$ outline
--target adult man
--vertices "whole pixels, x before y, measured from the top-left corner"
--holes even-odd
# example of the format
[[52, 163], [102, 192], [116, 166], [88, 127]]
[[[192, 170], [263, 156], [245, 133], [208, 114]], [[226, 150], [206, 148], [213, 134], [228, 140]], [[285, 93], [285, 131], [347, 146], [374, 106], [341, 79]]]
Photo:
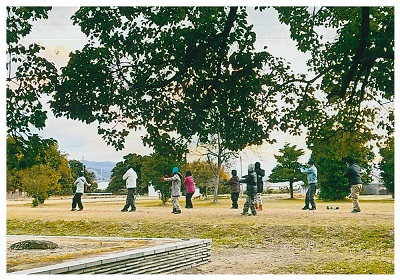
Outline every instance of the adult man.
[[261, 169], [260, 162], [256, 162], [255, 165], [255, 171], [257, 175], [257, 194], [255, 200], [255, 208], [260, 211], [263, 210], [261, 194], [263, 191], [263, 178], [265, 175], [265, 170], [263, 169]]
[[[306, 193], [305, 202], [305, 206], [301, 209], [304, 210], [316, 210], [316, 208], [315, 199], [314, 199], [317, 187], [317, 169], [314, 165], [314, 161], [310, 159], [307, 164], [307, 168], [301, 167], [300, 170], [303, 174], [307, 174], [307, 178], [309, 186], [307, 191]], [[311, 209], [309, 206], [311, 203]]]
[[357, 164], [353, 158], [346, 158], [346, 163], [348, 167], [345, 173], [344, 172], [344, 177], [348, 177], [347, 178], [351, 186], [351, 196], [353, 204], [353, 208], [352, 213], [357, 213], [361, 211], [359, 201], [358, 199], [360, 191], [362, 190], [362, 183], [360, 173], [361, 175], [361, 169], [359, 165]]
[[129, 168], [125, 173], [122, 178], [126, 181], [126, 187], [128, 192], [127, 194], [126, 203], [122, 210], [120, 211], [124, 212], [128, 212], [129, 207], [131, 207], [130, 213], [136, 211], [136, 209], [134, 197], [134, 192], [136, 188], [137, 173], [136, 175], [136, 173], [130, 165]]

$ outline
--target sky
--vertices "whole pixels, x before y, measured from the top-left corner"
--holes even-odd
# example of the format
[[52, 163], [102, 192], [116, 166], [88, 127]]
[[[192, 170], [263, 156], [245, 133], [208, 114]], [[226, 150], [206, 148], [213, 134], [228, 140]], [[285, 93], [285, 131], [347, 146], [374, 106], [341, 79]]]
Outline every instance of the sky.
[[[147, 155], [151, 153], [152, 149], [143, 146], [141, 139], [145, 132], [136, 132], [132, 131], [126, 140], [125, 148], [121, 151], [117, 151], [112, 146], [108, 146], [97, 132], [97, 124], [90, 125], [64, 118], [55, 118], [48, 109], [48, 118], [45, 129], [38, 131], [32, 130], [44, 138], [52, 138], [58, 141], [60, 151], [67, 154], [69, 159], [97, 161], [107, 161], [118, 162], [123, 160], [123, 156], [132, 153]], [[36, 22], [31, 33], [23, 41], [28, 44], [36, 41], [47, 48], [42, 55], [55, 64], [57, 68], [67, 65], [69, 52], [81, 49], [87, 41], [85, 37], [80, 31], [79, 27], [73, 25], [70, 17], [78, 9], [75, 1], [75, 5], [63, 6], [55, 6], [49, 15], [49, 19]], [[268, 51], [277, 56], [283, 57], [290, 62], [295, 72], [305, 72], [305, 62], [308, 56], [296, 50], [295, 44], [290, 38], [288, 27], [280, 24], [275, 11], [269, 10], [261, 13], [257, 11], [251, 11], [249, 20], [253, 23], [257, 36], [256, 48], [262, 50], [264, 45], [268, 45]], [[241, 161], [237, 159], [232, 162], [232, 168], [247, 170], [247, 164], [259, 161], [267, 174], [277, 164], [273, 154], [277, 154], [286, 142], [305, 150], [305, 155], [301, 157], [300, 161], [306, 163], [310, 155], [310, 151], [306, 148], [305, 137], [294, 137], [287, 134], [277, 132], [273, 135], [278, 139], [276, 144], [265, 144], [261, 146], [248, 148], [240, 153]], [[251, 2], [245, 2], [247, 6], [257, 5], [259, 1]], [[101, 5], [108, 2], [102, 1], [95, 1]], [[151, 5], [152, 1], [146, 1], [146, 5]], [[269, 2], [262, 1], [264, 6]], [[176, 0], [168, 3], [176, 3]], [[333, 37], [334, 33], [328, 35]], [[190, 1], [184, 4], [189, 5]]]

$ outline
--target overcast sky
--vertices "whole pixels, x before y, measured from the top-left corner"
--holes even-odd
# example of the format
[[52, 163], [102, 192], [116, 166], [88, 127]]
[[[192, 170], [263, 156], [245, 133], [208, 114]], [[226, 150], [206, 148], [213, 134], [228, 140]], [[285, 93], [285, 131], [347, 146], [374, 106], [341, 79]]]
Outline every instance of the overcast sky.
[[[145, 132], [136, 133], [132, 131], [126, 142], [125, 149], [117, 152], [112, 146], [107, 146], [103, 139], [97, 133], [97, 125], [89, 125], [64, 118], [55, 118], [48, 109], [49, 113], [45, 128], [37, 133], [44, 138], [53, 138], [58, 141], [60, 150], [68, 154], [69, 159], [100, 161], [112, 161], [117, 162], [122, 160], [125, 154], [134, 153], [145, 155], [150, 153], [151, 149], [144, 147], [140, 138]], [[59, 68], [65, 66], [68, 61], [68, 54], [72, 51], [82, 48], [86, 42], [86, 38], [80, 31], [79, 27], [73, 26], [70, 17], [77, 10], [76, 6], [55, 6], [49, 15], [49, 19], [36, 22], [32, 32], [25, 39], [25, 43], [37, 42], [46, 47], [46, 51], [42, 54]], [[262, 12], [252, 10], [249, 14], [249, 19], [254, 25], [257, 36], [257, 49], [262, 49], [264, 45], [268, 45], [268, 51], [274, 55], [283, 57], [291, 62], [293, 69], [297, 72], [304, 71], [306, 55], [297, 51], [294, 43], [290, 38], [288, 28], [279, 23], [276, 12], [272, 9]], [[285, 143], [295, 144], [300, 148], [304, 149], [306, 153], [301, 159], [305, 163], [311, 154], [306, 147], [304, 137], [293, 137], [287, 134], [276, 133], [278, 142], [273, 145], [265, 144], [258, 148], [252, 147], [241, 153], [245, 170], [248, 162], [260, 161], [268, 173], [276, 164], [274, 156]], [[240, 170], [239, 160], [233, 163], [233, 167]], [[104, 3], [104, 1], [95, 1], [92, 5]], [[245, 5], [253, 5], [251, 1]], [[150, 1], [145, 5], [152, 5]], [[190, 5], [190, 1], [184, 4]], [[269, 3], [264, 1], [264, 5]]]

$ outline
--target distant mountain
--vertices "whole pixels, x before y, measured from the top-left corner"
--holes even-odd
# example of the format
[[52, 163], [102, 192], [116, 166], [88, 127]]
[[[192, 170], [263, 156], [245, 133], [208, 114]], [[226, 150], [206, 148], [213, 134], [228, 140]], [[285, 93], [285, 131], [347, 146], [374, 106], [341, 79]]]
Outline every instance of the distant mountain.
[[104, 161], [105, 162], [87, 161], [85, 159], [84, 164], [87, 170], [94, 171], [96, 174], [98, 181], [108, 181], [110, 178], [112, 169], [116, 166], [116, 162]]

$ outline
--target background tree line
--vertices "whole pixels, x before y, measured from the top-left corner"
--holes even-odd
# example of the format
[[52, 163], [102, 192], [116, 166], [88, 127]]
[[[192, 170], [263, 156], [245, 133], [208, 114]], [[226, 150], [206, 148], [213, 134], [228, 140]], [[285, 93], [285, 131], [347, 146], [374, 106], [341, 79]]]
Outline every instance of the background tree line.
[[[161, 180], [165, 175], [172, 176], [172, 167], [178, 166], [184, 178], [187, 170], [191, 171], [195, 180], [196, 185], [205, 196], [214, 191], [215, 186], [214, 181], [215, 176], [212, 171], [212, 167], [216, 168], [216, 164], [210, 164], [203, 160], [199, 160], [180, 165], [173, 157], [168, 157], [158, 152], [148, 156], [142, 156], [135, 154], [129, 154], [125, 156], [123, 161], [117, 163], [113, 169], [109, 184], [106, 191], [116, 194], [121, 194], [125, 193], [125, 182], [122, 178], [123, 174], [127, 171], [128, 167], [132, 167], [138, 175], [138, 187], [137, 192], [143, 194], [147, 194], [149, 185], [153, 186], [156, 191], [159, 191], [160, 199], [165, 203], [171, 196], [170, 192], [172, 183]], [[221, 181], [219, 190], [219, 194], [224, 193], [229, 193], [230, 191]], [[230, 176], [223, 168], [219, 177], [226, 181]], [[184, 194], [186, 187], [182, 184], [181, 189]]]
[[[182, 164], [189, 144], [207, 145], [215, 141], [217, 149], [215, 161], [217, 166], [214, 201], [218, 192], [219, 172], [231, 153], [235, 153], [250, 145], [276, 142], [270, 134], [274, 131], [281, 131], [295, 135], [305, 134], [305, 140], [319, 169], [333, 171], [325, 178], [321, 178], [322, 197], [344, 197], [345, 183], [339, 175], [342, 158], [351, 155], [367, 170], [371, 168], [372, 144], [379, 143], [384, 158], [380, 167], [385, 169], [383, 177], [390, 183], [390, 153], [395, 150], [391, 142], [394, 130], [394, 7], [170, 7], [81, 7], [72, 17], [74, 24], [79, 25], [89, 41], [82, 49], [71, 53], [68, 65], [62, 68], [60, 75], [52, 63], [39, 55], [43, 47], [36, 43], [24, 47], [20, 40], [31, 31], [33, 21], [47, 18], [50, 7], [7, 7], [7, 131], [15, 140], [20, 134], [29, 135], [29, 126], [40, 128], [45, 127], [46, 113], [42, 107], [42, 97], [48, 96], [53, 114], [90, 123], [98, 122], [98, 131], [108, 143], [118, 149], [123, 149], [125, 139], [131, 130], [146, 128], [147, 134], [142, 141], [166, 158], [172, 156], [177, 163]], [[306, 63], [308, 73], [295, 73], [287, 60], [269, 53], [266, 45], [262, 52], [255, 49], [256, 35], [254, 27], [247, 21], [249, 8], [263, 13], [271, 8], [275, 10], [281, 23], [287, 25], [299, 51], [309, 54], [310, 58]], [[332, 39], [324, 37], [326, 31], [332, 31], [336, 34]], [[109, 129], [108, 124], [122, 124]]]
[[75, 180], [78, 176], [78, 171], [83, 171], [86, 178], [92, 184], [89, 191], [94, 191], [97, 187], [95, 180], [95, 173], [87, 170], [83, 165], [83, 163], [76, 160], [68, 160], [66, 154], [59, 152], [57, 140], [51, 139], [44, 139], [34, 134], [26, 139], [22, 138], [17, 139], [7, 135], [7, 144], [6, 159], [7, 164], [6, 169], [7, 181], [6, 185], [7, 192], [24, 192], [29, 196], [33, 198], [33, 205], [42, 204], [49, 196], [55, 196], [72, 195], [72, 186]]

